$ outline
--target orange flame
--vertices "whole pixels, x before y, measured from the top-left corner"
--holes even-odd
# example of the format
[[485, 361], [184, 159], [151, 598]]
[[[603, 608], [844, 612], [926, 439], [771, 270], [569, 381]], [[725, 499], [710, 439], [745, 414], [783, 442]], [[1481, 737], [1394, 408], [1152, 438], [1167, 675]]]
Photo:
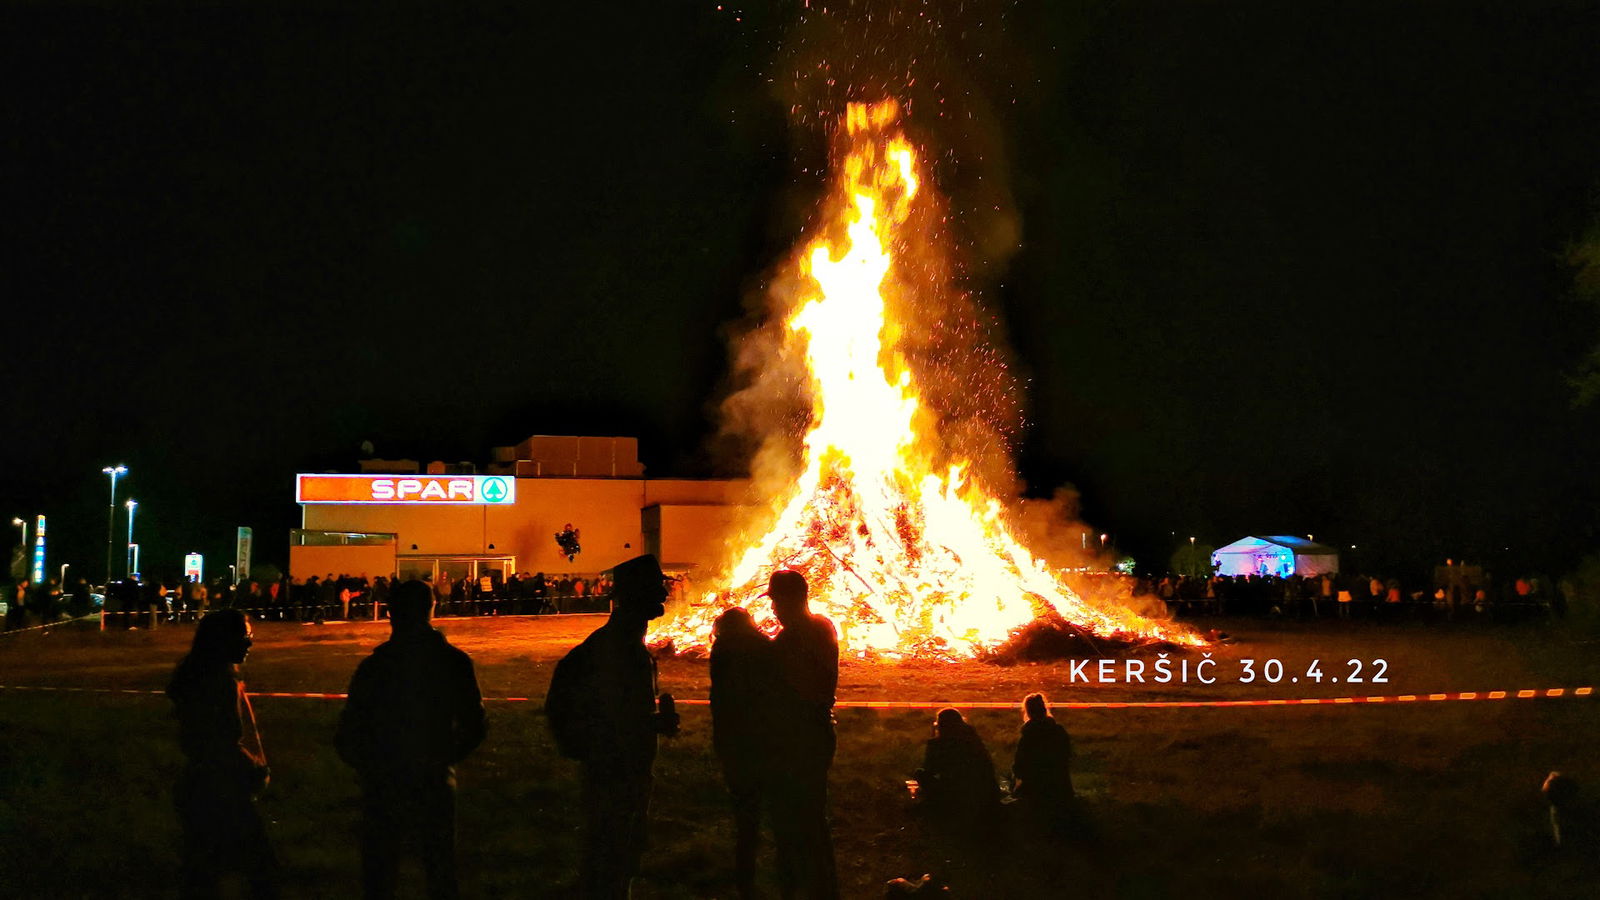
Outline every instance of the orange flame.
[[798, 259], [806, 295], [786, 320], [786, 345], [802, 352], [811, 382], [812, 416], [803, 444], [804, 467], [788, 495], [773, 505], [774, 520], [763, 536], [736, 552], [723, 589], [714, 591], [658, 628], [652, 640], [671, 640], [680, 651], [707, 647], [714, 618], [729, 606], [744, 605], [761, 619], [768, 611], [759, 597], [772, 570], [791, 567], [806, 574], [813, 608], [836, 623], [843, 648], [863, 655], [967, 657], [999, 645], [1015, 630], [1050, 610], [1098, 635], [1124, 634], [1198, 644], [1190, 633], [1119, 610], [1105, 610], [1085, 603], [1014, 536], [999, 501], [967, 477], [968, 464], [943, 465], [932, 415], [921, 415], [916, 378], [896, 343], [904, 328], [887, 316], [885, 292], [896, 265], [896, 248], [923, 238], [904, 229], [921, 189], [916, 150], [896, 127], [899, 105], [890, 100], [874, 104], [850, 104], [844, 117], [849, 146], [837, 177], [844, 238], [815, 237]]

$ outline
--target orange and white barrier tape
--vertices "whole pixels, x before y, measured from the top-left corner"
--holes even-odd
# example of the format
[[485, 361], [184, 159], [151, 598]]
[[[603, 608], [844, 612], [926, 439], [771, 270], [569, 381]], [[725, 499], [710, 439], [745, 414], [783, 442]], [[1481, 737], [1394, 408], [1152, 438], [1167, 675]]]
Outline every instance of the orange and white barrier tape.
[[98, 618], [100, 614], [96, 612], [83, 616], [68, 618], [63, 618], [50, 623], [0, 631], [0, 636], [14, 635], [37, 630], [61, 627], [74, 622], [84, 621], [90, 619]]
[[[1173, 701], [1084, 701], [1050, 702], [1049, 707], [1058, 709], [1197, 708], [1371, 704], [1574, 697], [1594, 696], [1595, 687], [1587, 686], [1574, 688], [1527, 689], [1514, 691], [1461, 692], [1376, 696], [1319, 698]], [[923, 701], [839, 701], [835, 706], [851, 708], [888, 709], [939, 709], [947, 707], [966, 709], [1016, 709], [1021, 704], [1017, 701], [1003, 702], [985, 701], [936, 703]], [[708, 701], [678, 700], [679, 703], [704, 703]]]
[[[1409, 694], [1377, 696], [1282, 699], [1164, 701], [1072, 701], [1050, 703], [1053, 709], [1152, 709], [1384, 704], [1488, 700], [1590, 697], [1596, 695], [1594, 686], [1585, 687]], [[901, 701], [839, 700], [836, 708], [925, 710], [952, 707], [963, 709], [1017, 709], [1018, 701]], [[0, 685], [0, 691], [20, 691], [151, 695], [163, 696], [163, 691], [150, 690], [24, 685]], [[346, 693], [314, 692], [251, 692], [249, 697], [340, 700], [348, 698]], [[487, 702], [542, 702], [542, 698], [520, 697], [484, 697]], [[681, 705], [708, 706], [709, 700], [701, 698], [680, 698], [675, 701]]]

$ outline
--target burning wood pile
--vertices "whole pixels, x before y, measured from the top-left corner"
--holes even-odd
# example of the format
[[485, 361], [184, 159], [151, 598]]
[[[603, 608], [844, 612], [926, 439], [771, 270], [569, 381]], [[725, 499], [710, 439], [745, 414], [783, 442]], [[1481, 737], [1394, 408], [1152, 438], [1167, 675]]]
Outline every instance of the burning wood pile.
[[940, 254], [937, 237], [922, 222], [932, 197], [894, 101], [848, 106], [825, 219], [800, 249], [784, 289], [794, 297], [783, 323], [781, 358], [803, 360], [812, 405], [796, 471], [766, 511], [765, 529], [731, 552], [731, 562], [716, 588], [662, 621], [650, 640], [684, 654], [708, 648], [714, 618], [729, 607], [744, 606], [770, 628], [770, 609], [760, 596], [772, 571], [786, 567], [805, 573], [814, 610], [834, 620], [844, 652], [861, 657], [955, 659], [994, 656], [1032, 632], [1049, 631], [1071, 648], [1075, 639], [1097, 652], [1155, 642], [1197, 645], [1203, 642], [1190, 632], [1110, 604], [1086, 602], [1019, 540], [998, 498], [972, 474], [976, 467], [938, 434], [939, 416], [929, 406], [904, 346], [913, 324], [897, 316], [930, 268], [920, 262]]

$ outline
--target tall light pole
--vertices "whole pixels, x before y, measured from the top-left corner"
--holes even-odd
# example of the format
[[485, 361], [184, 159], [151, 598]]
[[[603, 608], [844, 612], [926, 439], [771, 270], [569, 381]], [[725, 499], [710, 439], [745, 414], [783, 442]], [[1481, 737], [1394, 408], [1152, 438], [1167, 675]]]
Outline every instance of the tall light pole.
[[128, 513], [127, 570], [126, 574], [130, 579], [134, 573], [133, 547], [134, 523], [135, 512], [138, 505], [137, 501], [131, 498], [124, 503]]
[[12, 524], [21, 529], [21, 544], [25, 556], [28, 546], [27, 527], [27, 521], [18, 517], [14, 517]]
[[128, 471], [126, 466], [118, 465], [114, 467], [105, 467], [102, 471], [110, 477], [110, 499], [108, 515], [108, 534], [105, 584], [109, 585], [111, 580], [114, 544], [114, 524], [116, 504], [115, 499], [117, 478]]

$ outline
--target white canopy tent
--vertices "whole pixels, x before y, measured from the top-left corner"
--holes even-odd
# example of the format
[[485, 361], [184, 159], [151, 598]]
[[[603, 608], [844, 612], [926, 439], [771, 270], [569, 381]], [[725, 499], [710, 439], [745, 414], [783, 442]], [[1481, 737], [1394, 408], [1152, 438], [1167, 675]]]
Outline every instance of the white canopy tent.
[[1327, 573], [1337, 574], [1340, 568], [1337, 550], [1305, 539], [1287, 536], [1247, 536], [1214, 551], [1211, 560], [1218, 574], [1232, 576], [1263, 575], [1286, 577], [1290, 575], [1317, 576]]

